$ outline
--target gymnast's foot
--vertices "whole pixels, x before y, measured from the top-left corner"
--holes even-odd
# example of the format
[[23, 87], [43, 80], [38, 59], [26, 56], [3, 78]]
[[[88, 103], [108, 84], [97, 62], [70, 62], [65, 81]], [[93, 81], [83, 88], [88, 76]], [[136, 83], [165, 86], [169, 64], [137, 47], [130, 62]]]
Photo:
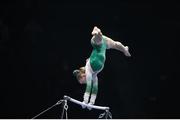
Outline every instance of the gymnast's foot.
[[93, 35], [102, 35], [102, 33], [100, 29], [95, 26], [93, 29], [92, 34]]
[[127, 46], [125, 46], [125, 51], [124, 52], [125, 56], [130, 57], [131, 57], [131, 54], [129, 52], [129, 47]]

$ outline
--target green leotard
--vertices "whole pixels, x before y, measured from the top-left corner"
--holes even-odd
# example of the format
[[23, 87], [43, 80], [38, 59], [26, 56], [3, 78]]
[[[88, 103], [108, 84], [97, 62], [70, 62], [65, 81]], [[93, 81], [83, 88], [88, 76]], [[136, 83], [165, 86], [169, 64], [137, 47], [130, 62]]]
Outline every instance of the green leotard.
[[99, 70], [103, 68], [104, 66], [105, 61], [106, 57], [105, 55], [106, 53], [106, 47], [107, 49], [105, 38], [106, 37], [102, 36], [102, 44], [98, 45], [92, 42], [91, 43], [93, 47], [93, 50], [90, 56], [90, 63], [91, 67], [94, 72]]
[[[105, 38], [106, 37], [102, 36], [102, 44], [98, 45], [93, 42], [95, 41], [91, 41], [91, 43], [93, 47], [92, 54], [91, 52], [90, 59], [90, 65], [94, 73], [95, 72], [101, 70], [104, 66], [105, 61], [106, 57], [105, 55], [106, 53], [106, 47], [107, 49]], [[86, 93], [90, 93], [91, 92], [93, 94], [97, 94], [98, 90], [98, 82], [96, 81], [95, 83], [91, 84], [92, 80], [87, 80]]]

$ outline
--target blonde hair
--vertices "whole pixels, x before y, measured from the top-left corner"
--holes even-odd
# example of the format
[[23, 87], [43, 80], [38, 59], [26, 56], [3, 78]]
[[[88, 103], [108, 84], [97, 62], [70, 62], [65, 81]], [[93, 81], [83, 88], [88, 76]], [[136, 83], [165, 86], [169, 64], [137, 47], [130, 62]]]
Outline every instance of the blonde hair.
[[77, 70], [75, 70], [74, 74], [79, 82], [80, 79], [82, 74], [85, 74], [85, 67], [81, 67]]
[[80, 72], [80, 73], [84, 73], [85, 75], [85, 67], [81, 67], [79, 68]]

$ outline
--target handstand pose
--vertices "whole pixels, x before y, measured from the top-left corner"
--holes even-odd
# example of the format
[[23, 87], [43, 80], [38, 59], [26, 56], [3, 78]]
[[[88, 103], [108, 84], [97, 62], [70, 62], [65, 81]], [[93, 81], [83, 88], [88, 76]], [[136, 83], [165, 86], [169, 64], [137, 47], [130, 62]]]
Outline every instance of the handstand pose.
[[83, 99], [84, 98], [83, 102], [87, 104], [89, 104], [88, 103], [93, 105], [95, 102], [98, 90], [98, 81], [97, 74], [103, 69], [106, 57], [106, 49], [115, 49], [120, 51], [124, 53], [126, 57], [127, 55], [128, 57], [132, 56], [130, 55], [128, 46], [125, 46], [121, 44], [121, 43], [117, 41], [113, 41], [111, 38], [104, 36], [99, 28], [95, 27], [93, 28], [92, 34], [93, 36], [91, 40], [91, 43], [93, 47], [92, 54], [91, 52], [90, 58], [87, 59], [85, 67], [82, 67], [77, 70], [74, 70], [73, 73], [76, 77], [80, 84], [85, 84], [86, 82], [86, 88]]

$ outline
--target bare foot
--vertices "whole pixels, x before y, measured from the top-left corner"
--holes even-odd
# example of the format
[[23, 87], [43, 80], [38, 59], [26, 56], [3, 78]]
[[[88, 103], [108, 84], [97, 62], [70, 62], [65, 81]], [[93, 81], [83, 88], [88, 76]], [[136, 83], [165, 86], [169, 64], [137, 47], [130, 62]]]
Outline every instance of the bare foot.
[[124, 51], [125, 56], [130, 57], [131, 57], [131, 54], [129, 52], [129, 47], [127, 46], [125, 46], [125, 53]]

